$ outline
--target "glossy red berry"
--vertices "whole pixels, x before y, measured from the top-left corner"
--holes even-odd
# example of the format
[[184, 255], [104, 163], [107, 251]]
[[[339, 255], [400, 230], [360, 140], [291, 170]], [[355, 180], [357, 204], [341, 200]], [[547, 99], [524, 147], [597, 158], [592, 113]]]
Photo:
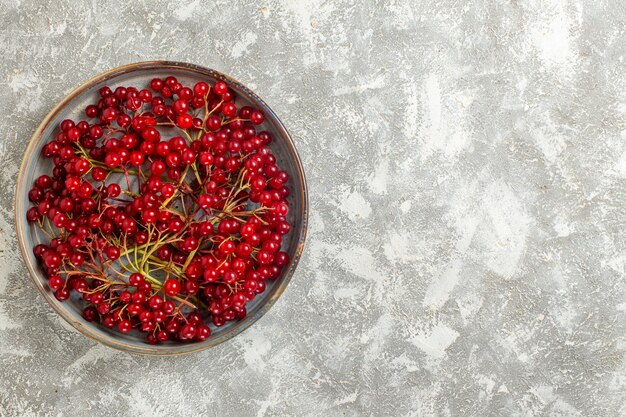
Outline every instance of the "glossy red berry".
[[217, 81], [219, 82], [216, 82], [213, 88], [216, 94], [220, 95], [220, 96], [227, 92], [228, 88], [225, 82], [221, 81]]
[[150, 83], [150, 87], [153, 91], [158, 92], [162, 90], [164, 86], [164, 84], [162, 80], [157, 78], [153, 79], [152, 79]]
[[176, 122], [177, 126], [181, 128], [182, 129], [187, 129], [191, 127], [193, 123], [193, 117], [189, 115], [185, 113], [186, 114], [181, 114], [177, 117]]
[[163, 286], [164, 291], [166, 295], [171, 297], [175, 296], [180, 292], [181, 288], [180, 282], [178, 280], [169, 278], [171, 279], [166, 280]]
[[128, 333], [132, 329], [132, 325], [130, 321], [128, 320], [121, 320], [118, 324], [117, 329], [122, 333]]

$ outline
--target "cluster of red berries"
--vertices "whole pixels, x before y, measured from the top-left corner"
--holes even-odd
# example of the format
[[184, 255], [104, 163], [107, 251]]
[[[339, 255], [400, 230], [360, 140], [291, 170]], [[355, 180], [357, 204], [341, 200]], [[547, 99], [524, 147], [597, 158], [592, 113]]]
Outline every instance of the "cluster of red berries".
[[97, 103], [85, 107], [85, 114], [90, 121], [63, 120], [55, 138], [43, 147], [42, 154], [54, 162], [52, 173], [38, 177], [29, 193], [33, 206], [27, 211], [27, 220], [39, 226], [50, 238], [48, 243], [35, 246], [34, 253], [46, 274], [49, 286], [58, 300], [67, 300], [73, 291], [80, 294], [85, 303], [83, 317], [124, 333], [135, 329], [145, 333], [148, 343], [206, 340], [212, 334], [208, 322], [218, 327], [229, 321], [246, 317], [246, 304], [266, 289], [266, 280], [278, 278], [290, 258], [281, 248], [284, 234], [289, 233], [287, 173], [279, 168], [268, 146], [272, 140], [271, 133], [256, 130], [264, 121], [264, 112], [249, 106], [237, 106], [235, 94], [222, 80], [212, 85], [200, 81], [191, 88], [183, 86], [174, 76], [152, 79], [149, 89], [101, 87]]

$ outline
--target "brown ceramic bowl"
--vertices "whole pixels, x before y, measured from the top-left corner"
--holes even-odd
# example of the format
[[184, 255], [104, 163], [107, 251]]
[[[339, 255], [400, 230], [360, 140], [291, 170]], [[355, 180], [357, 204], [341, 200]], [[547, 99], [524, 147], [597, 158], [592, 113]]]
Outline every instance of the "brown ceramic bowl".
[[[80, 86], [65, 97], [45, 118], [38, 128], [27, 146], [19, 172], [16, 187], [15, 209], [17, 236], [25, 264], [36, 287], [55, 311], [82, 334], [108, 346], [133, 353], [156, 355], [184, 354], [212, 347], [233, 337], [245, 330], [262, 317], [278, 299], [291, 279], [303, 250], [307, 230], [308, 210], [308, 198], [305, 178], [301, 162], [291, 137], [274, 112], [254, 93], [237, 81], [214, 70], [187, 63], [163, 61], [150, 61], [118, 67], [95, 77]], [[284, 237], [283, 248], [290, 256], [290, 261], [279, 278], [273, 281], [267, 281], [267, 289], [248, 304], [248, 316], [240, 321], [230, 322], [219, 329], [211, 325], [213, 333], [207, 341], [196, 343], [179, 343], [171, 342], [155, 346], [147, 344], [140, 334], [122, 334], [100, 325], [85, 321], [82, 317], [80, 301], [76, 295], [64, 302], [58, 301], [47, 286], [47, 281], [32, 252], [34, 245], [44, 242], [45, 237], [39, 229], [26, 221], [26, 211], [30, 206], [27, 195], [36, 177], [51, 170], [52, 162], [41, 156], [41, 149], [55, 134], [61, 120], [66, 118], [81, 119], [86, 105], [96, 100], [98, 89], [105, 85], [113, 87], [120, 85], [147, 86], [151, 78], [163, 77], [174, 75], [185, 84], [192, 84], [201, 80], [211, 82], [224, 80], [236, 91], [239, 103], [250, 104], [265, 111], [266, 119], [262, 127], [272, 133], [274, 137], [271, 147], [278, 160], [279, 165], [290, 174], [289, 186], [291, 191], [289, 199], [290, 209], [288, 220], [292, 226], [291, 232]]]

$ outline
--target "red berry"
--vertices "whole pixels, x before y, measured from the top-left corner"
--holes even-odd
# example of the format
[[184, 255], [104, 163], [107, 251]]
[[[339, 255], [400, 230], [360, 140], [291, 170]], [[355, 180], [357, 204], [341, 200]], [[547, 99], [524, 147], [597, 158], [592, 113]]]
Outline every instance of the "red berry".
[[207, 83], [201, 81], [195, 84], [193, 89], [194, 95], [198, 96], [203, 97], [209, 92], [209, 87]]
[[222, 107], [222, 112], [225, 116], [230, 117], [235, 117], [237, 113], [237, 109], [234, 103], [230, 102], [229, 103], [225, 103]]
[[193, 118], [189, 115], [185, 113], [186, 114], [181, 114], [177, 117], [176, 122], [177, 126], [181, 128], [182, 129], [187, 129], [192, 126], [193, 122]]
[[209, 327], [205, 325], [201, 325], [197, 327], [194, 335], [194, 339], [198, 341], [203, 341], [208, 339], [211, 334], [211, 331]]
[[111, 260], [117, 260], [120, 256], [120, 251], [117, 247], [111, 246], [105, 250], [107, 257]]
[[160, 134], [158, 130], [156, 128], [152, 127], [146, 127], [141, 133], [142, 138], [146, 141], [148, 142], [152, 142], [154, 143], [159, 141], [160, 139]]
[[173, 109], [175, 113], [180, 114], [188, 112], [189, 106], [187, 101], [180, 98], [178, 99], [173, 102], [172, 106], [172, 110]]
[[171, 278], [166, 280], [163, 286], [164, 291], [166, 295], [171, 297], [175, 296], [180, 292], [181, 286], [179, 281]]
[[128, 333], [132, 329], [132, 325], [130, 321], [128, 320], [121, 320], [118, 324], [118, 330], [122, 333]]
[[64, 301], [68, 299], [70, 295], [70, 291], [66, 288], [58, 288], [60, 289], [56, 290], [54, 294], [56, 298], [60, 301]]
[[255, 125], [260, 125], [264, 120], [264, 116], [262, 112], [258, 110], [254, 110], [250, 115], [250, 121]]
[[106, 193], [109, 198], [114, 198], [118, 197], [121, 193], [121, 186], [118, 184], [113, 183], [115, 184], [111, 184], [106, 187]]
[[215, 83], [214, 88], [215, 93], [221, 96], [222, 95], [227, 92], [228, 88], [226, 84], [222, 81], [218, 81], [220, 82]]
[[55, 291], [59, 289], [63, 286], [63, 280], [60, 276], [56, 275], [54, 275], [49, 278], [48, 282], [49, 288]]
[[150, 83], [150, 88], [154, 91], [158, 92], [162, 90], [164, 86], [164, 84], [162, 80], [157, 78], [153, 79], [152, 79]]

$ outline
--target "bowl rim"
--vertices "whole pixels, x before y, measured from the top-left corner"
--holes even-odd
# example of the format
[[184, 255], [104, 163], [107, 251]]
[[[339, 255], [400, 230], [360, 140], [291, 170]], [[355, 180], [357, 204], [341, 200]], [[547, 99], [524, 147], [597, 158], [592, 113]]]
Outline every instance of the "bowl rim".
[[[301, 257], [306, 241], [309, 211], [308, 191], [303, 166], [291, 136], [278, 117], [262, 99], [240, 82], [229, 76], [207, 67], [179, 61], [156, 60], [133, 63], [116, 67], [92, 77], [75, 88], [58, 102], [43, 119], [30, 139], [21, 161], [15, 187], [14, 210], [16, 233], [23, 260], [27, 268], [29, 276], [48, 304], [71, 326], [85, 336], [109, 347], [135, 354], [157, 356], [174, 356], [196, 352], [216, 346], [234, 337], [249, 328], [268, 312], [282, 294], [291, 280]], [[261, 305], [254, 315], [249, 315], [218, 337], [202, 342], [166, 346], [162, 348], [152, 345], [136, 346], [114, 338], [104, 336], [91, 330], [91, 326], [86, 326], [75, 318], [59, 301], [55, 299], [37, 278], [41, 273], [32, 254], [32, 248], [27, 248], [25, 236], [25, 211], [18, 210], [23, 199], [17, 192], [21, 189], [26, 189], [24, 169], [33, 159], [35, 149], [43, 137], [44, 132], [55, 117], [78, 96], [90, 88], [102, 82], [111, 80], [120, 75], [142, 70], [156, 70], [168, 69], [187, 71], [225, 81], [239, 93], [242, 93], [263, 110], [278, 132], [296, 166], [297, 182], [301, 190], [300, 201], [302, 209], [299, 214], [301, 218], [301, 225], [294, 238], [297, 242], [295, 253], [282, 277], [265, 304]]]

